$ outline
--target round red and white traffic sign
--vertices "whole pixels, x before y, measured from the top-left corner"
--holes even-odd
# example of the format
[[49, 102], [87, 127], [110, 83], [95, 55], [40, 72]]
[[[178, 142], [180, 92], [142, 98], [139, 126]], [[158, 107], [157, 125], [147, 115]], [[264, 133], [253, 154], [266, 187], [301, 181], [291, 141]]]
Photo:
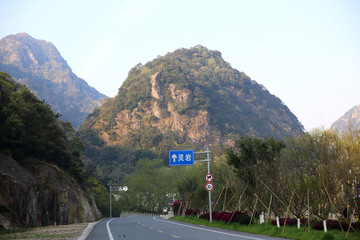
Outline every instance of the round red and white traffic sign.
[[214, 187], [212, 183], [207, 183], [205, 186], [206, 190], [208, 191], [212, 191]]
[[207, 182], [212, 182], [214, 178], [212, 174], [211, 173], [207, 173], [209, 174], [206, 174], [205, 179]]

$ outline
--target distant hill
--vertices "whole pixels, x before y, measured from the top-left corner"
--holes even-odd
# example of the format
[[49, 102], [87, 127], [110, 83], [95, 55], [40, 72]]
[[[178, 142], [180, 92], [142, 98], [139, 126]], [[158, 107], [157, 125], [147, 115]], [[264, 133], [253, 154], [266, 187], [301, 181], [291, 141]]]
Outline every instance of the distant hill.
[[345, 113], [342, 117], [337, 120], [332, 124], [331, 129], [337, 132], [337, 133], [342, 134], [349, 131], [350, 130], [354, 131], [356, 130], [360, 130], [360, 105], [357, 105]]
[[244, 73], [233, 68], [222, 57], [220, 51], [212, 51], [200, 46], [189, 49], [180, 49], [157, 58], [145, 65], [139, 64], [130, 70], [128, 77], [119, 90], [117, 95], [92, 112], [79, 129], [79, 133], [82, 139], [87, 145], [86, 156], [98, 165], [113, 166], [107, 171], [113, 171], [117, 168], [125, 169], [142, 157], [162, 157], [166, 160], [169, 149], [185, 149], [195, 146], [200, 147], [223, 143], [241, 136], [275, 137], [280, 138], [290, 135], [303, 132], [303, 127], [296, 117], [280, 99], [272, 94], [262, 85], [253, 80]]
[[14, 35], [10, 35], [0, 40], [0, 71], [6, 72], [13, 76], [16, 81], [25, 85], [38, 97], [44, 100], [52, 106], [54, 110], [61, 114], [61, 120], [70, 121], [75, 128], [82, 123], [88, 114], [96, 107], [100, 106], [102, 101], [106, 96], [100, 93], [95, 88], [91, 87], [82, 79], [76, 76], [53, 44], [42, 40], [38, 40], [25, 33], [21, 33]]

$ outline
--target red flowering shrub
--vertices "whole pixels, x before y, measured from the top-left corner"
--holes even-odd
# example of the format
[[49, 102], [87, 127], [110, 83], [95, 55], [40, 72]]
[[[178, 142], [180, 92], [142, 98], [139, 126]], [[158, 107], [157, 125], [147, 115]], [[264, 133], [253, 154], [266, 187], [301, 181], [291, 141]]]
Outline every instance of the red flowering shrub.
[[356, 229], [360, 229], [360, 222], [355, 222], [357, 223], [352, 223], [351, 226], [352, 226]]
[[[332, 229], [341, 230], [341, 227], [345, 230], [347, 230], [349, 226], [349, 224], [345, 222], [341, 222], [333, 220], [327, 220], [326, 223], [328, 229]], [[315, 223], [314, 222], [313, 228], [317, 230], [322, 230], [324, 229], [323, 222], [322, 220]], [[360, 229], [360, 224], [359, 222], [357, 223], [352, 223], [351, 225], [356, 229]], [[340, 225], [341, 223], [341, 226]]]
[[313, 224], [313, 228], [317, 230], [323, 230], [324, 228], [322, 219], [321, 221], [316, 222]]
[[[344, 222], [340, 222], [332, 220], [328, 220], [327, 223], [327, 227], [330, 229], [334, 229], [341, 230], [341, 227], [342, 226], [343, 229], [348, 229], [349, 225], [348, 223]], [[341, 224], [341, 226], [339, 225]]]
[[[286, 225], [296, 225], [297, 223], [297, 219], [288, 218], [287, 220], [286, 218]], [[279, 220], [280, 226], [283, 226], [285, 222], [285, 218], [280, 218]], [[272, 225], [277, 225], [276, 220], [272, 220]]]
[[308, 219], [306, 218], [301, 218], [300, 221], [301, 224], [306, 224], [308, 221]]
[[187, 216], [194, 215], [196, 216], [198, 212], [196, 210], [192, 209], [188, 209], [185, 211], [185, 215]]
[[213, 215], [213, 220], [219, 220], [217, 221], [221, 220], [222, 216], [226, 213], [228, 212], [217, 212], [217, 213]]
[[297, 225], [297, 219], [292, 218], [288, 218], [286, 221], [286, 225]]
[[232, 217], [232, 212], [226, 212], [222, 215], [221, 220], [224, 221], [226, 223], [230, 222]]
[[209, 212], [205, 212], [202, 216], [199, 217], [202, 218], [209, 220]]
[[[273, 225], [277, 225], [277, 221], [276, 220], [272, 220], [271, 223]], [[279, 220], [281, 226], [281, 222], [279, 218]]]
[[[210, 215], [209, 212], [206, 212], [200, 217], [208, 220], [210, 219], [209, 216]], [[215, 211], [213, 213], [212, 211], [212, 216], [214, 219], [214, 215], [218, 213], [219, 212]]]

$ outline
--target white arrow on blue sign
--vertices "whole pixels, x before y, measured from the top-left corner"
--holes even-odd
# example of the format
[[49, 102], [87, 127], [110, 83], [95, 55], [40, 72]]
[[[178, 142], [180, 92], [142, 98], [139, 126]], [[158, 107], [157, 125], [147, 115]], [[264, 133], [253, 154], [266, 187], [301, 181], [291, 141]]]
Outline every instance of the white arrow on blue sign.
[[194, 151], [192, 150], [173, 150], [169, 151], [169, 165], [194, 165]]

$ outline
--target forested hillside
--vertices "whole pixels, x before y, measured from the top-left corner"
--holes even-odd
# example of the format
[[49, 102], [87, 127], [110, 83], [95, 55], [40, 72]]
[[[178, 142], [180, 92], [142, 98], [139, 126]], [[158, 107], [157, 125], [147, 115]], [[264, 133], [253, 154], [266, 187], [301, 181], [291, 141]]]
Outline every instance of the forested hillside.
[[17, 83], [6, 73], [0, 72], [0, 165], [0, 211], [1, 215], [0, 222], [0, 229], [12, 227], [28, 227], [55, 224], [66, 224], [78, 221], [93, 221], [100, 217], [101, 215], [88, 188], [97, 184], [95, 180], [90, 186], [92, 179], [86, 172], [80, 159], [80, 152], [85, 148], [69, 122], [62, 122], [49, 105], [38, 99], [28, 88]]

